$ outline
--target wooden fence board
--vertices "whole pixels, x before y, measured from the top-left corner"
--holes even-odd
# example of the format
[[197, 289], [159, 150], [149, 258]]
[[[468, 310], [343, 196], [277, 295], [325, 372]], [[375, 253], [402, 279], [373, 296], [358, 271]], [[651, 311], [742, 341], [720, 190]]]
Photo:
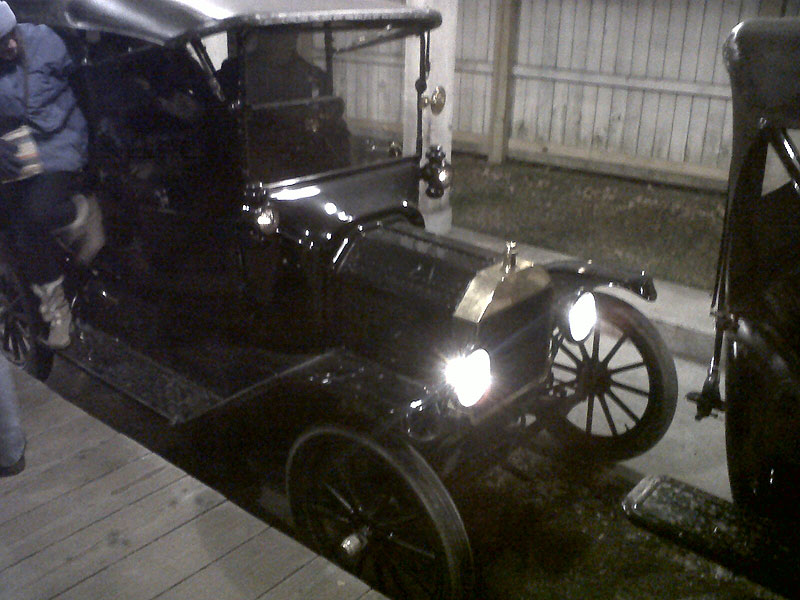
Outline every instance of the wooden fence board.
[[[545, 27], [547, 23], [547, 17], [548, 3], [541, 0], [529, 0], [522, 2], [523, 6], [529, 6], [530, 18], [529, 22], [530, 30], [530, 35], [528, 45], [525, 49], [524, 60], [520, 59], [520, 62], [524, 64], [543, 64], [544, 57]], [[522, 30], [520, 30], [520, 36], [522, 36]]]
[[617, 88], [613, 88], [611, 102], [611, 112], [609, 120], [608, 136], [606, 148], [612, 152], [618, 154], [623, 153], [623, 140], [625, 112], [626, 111], [628, 91], [624, 89]]
[[617, 51], [615, 65], [615, 74], [624, 76], [628, 76], [632, 73], [633, 65], [633, 54], [636, 29], [638, 6], [638, 0], [623, 0], [622, 7], [619, 36], [617, 40]]
[[606, 44], [610, 45], [614, 43], [614, 39], [610, 37], [607, 40], [604, 36], [606, 13], [606, 6], [607, 0], [594, 0], [591, 4], [591, 9], [589, 15], [589, 25], [588, 42], [586, 63], [584, 68], [588, 71], [601, 71], [601, 61], [603, 54], [603, 48]]
[[669, 160], [670, 144], [673, 133], [673, 126], [675, 114], [676, 95], [664, 93], [660, 95], [658, 107], [652, 156], [660, 159]]
[[676, 162], [683, 162], [686, 150], [686, 141], [688, 136], [691, 113], [692, 102], [692, 98], [688, 96], [679, 96], [676, 98], [675, 113], [672, 128], [672, 135], [670, 141], [669, 160]]
[[736, 24], [740, 22], [740, 15], [742, 7], [741, 0], [724, 0], [723, 7], [719, 25], [719, 31], [717, 37], [717, 48], [713, 81], [719, 84], [729, 84], [729, 77], [724, 62], [721, 49], [731, 30]]
[[597, 34], [602, 41], [602, 45], [600, 63], [600, 68], [601, 72], [608, 73], [614, 72], [619, 45], [620, 31], [620, 27], [622, 16], [622, 4], [621, 0], [608, 0], [606, 5], [602, 31]]
[[714, 77], [714, 72], [720, 47], [719, 40], [720, 21], [722, 16], [722, 0], [710, 0], [703, 3], [706, 9], [703, 18], [695, 81], [712, 82]]
[[557, 63], [559, 44], [559, 35], [561, 4], [560, 0], [546, 0], [546, 9], [544, 27], [543, 45], [541, 58], [537, 61], [536, 57], [532, 57], [532, 63], [555, 67]]
[[639, 135], [639, 130], [642, 120], [641, 116], [644, 96], [644, 92], [638, 91], [628, 91], [626, 102], [623, 130], [623, 152], [628, 155], [635, 156], [637, 152], [637, 146]]
[[655, 137], [659, 106], [659, 102], [660, 94], [651, 92], [645, 92], [643, 98], [638, 137], [636, 154], [640, 156], [644, 156], [648, 157], [652, 156]]
[[699, 61], [703, 22], [705, 14], [706, 2], [690, 2], [687, 10], [686, 23], [683, 39], [682, 50], [680, 64], [679, 79], [683, 81], [696, 81]]
[[686, 157], [689, 162], [700, 164], [702, 160], [703, 144], [705, 136], [705, 132], [709, 111], [709, 99], [700, 97], [697, 97], [692, 100], [692, 104], [689, 129], [687, 137], [686, 152]]
[[561, 0], [558, 34], [558, 46], [556, 66], [560, 68], [570, 68], [572, 59], [573, 45], [575, 37], [575, 28], [577, 4], [577, 0]]
[[[619, 29], [620, 9], [619, 0], [593, 2], [590, 35], [591, 40], [589, 54], [592, 59], [587, 62], [587, 70], [592, 69], [600, 73], [612, 71], [616, 54]], [[611, 117], [613, 89], [608, 86], [596, 86], [595, 102], [592, 118], [592, 129], [587, 143], [591, 146], [606, 149], [608, 144], [609, 126]]]
[[546, 143], [551, 139], [550, 128], [552, 117], [554, 110], [554, 103], [555, 83], [549, 82], [540, 82], [540, 86], [539, 97], [540, 99], [537, 118], [537, 139], [544, 141]]
[[562, 144], [564, 139], [566, 119], [566, 114], [569, 98], [568, 94], [569, 90], [569, 84], [557, 82], [554, 86], [553, 99], [553, 108], [550, 131], [550, 140], [555, 143]]
[[639, 0], [637, 8], [637, 15], [634, 33], [634, 45], [632, 49], [633, 57], [630, 74], [639, 77], [647, 75], [654, 8], [654, 0]]
[[567, 84], [567, 96], [565, 109], [564, 126], [564, 133], [561, 139], [563, 144], [572, 146], [579, 143], [579, 129], [581, 125], [581, 110], [583, 99], [584, 86], [571, 84]]
[[529, 80], [524, 83], [528, 94], [524, 124], [525, 136], [520, 136], [533, 140], [540, 139], [537, 133], [537, 126], [538, 114], [540, 110], [539, 103], [541, 92], [541, 82]]
[[578, 140], [581, 145], [592, 146], [595, 133], [595, 116], [598, 106], [598, 87], [594, 86], [583, 86], [582, 103], [580, 109], [579, 134]]
[[572, 30], [563, 42], [564, 46], [571, 46], [569, 59], [563, 65], [573, 70], [587, 70], [587, 55], [589, 43], [590, 27], [590, 11], [592, 4], [591, 0], [588, 2], [580, 2], [575, 5], [572, 14]]
[[717, 168], [728, 170], [732, 152], [732, 137], [733, 133], [732, 120], [732, 102], [727, 102], [725, 106], [725, 113], [723, 123], [723, 130], [720, 150], [717, 159]]
[[670, 11], [670, 2], [665, 0], [656, 1], [653, 11], [652, 23], [648, 53], [647, 66], [647, 76], [651, 78], [659, 78], [663, 77], [665, 63]]
[[592, 144], [601, 148], [607, 149], [609, 145], [610, 125], [612, 114], [613, 89], [605, 87], [597, 90], [596, 110], [594, 120], [594, 127]]
[[721, 147], [726, 107], [726, 102], [721, 100], [713, 99], [709, 101], [709, 108], [707, 120], [706, 133], [703, 144], [704, 144], [702, 162], [705, 164], [716, 166], [718, 157]]
[[667, 30], [665, 59], [663, 71], [663, 77], [670, 79], [678, 79], [680, 75], [680, 68], [683, 52], [689, 0], [672, 0], [669, 13], [669, 22]]

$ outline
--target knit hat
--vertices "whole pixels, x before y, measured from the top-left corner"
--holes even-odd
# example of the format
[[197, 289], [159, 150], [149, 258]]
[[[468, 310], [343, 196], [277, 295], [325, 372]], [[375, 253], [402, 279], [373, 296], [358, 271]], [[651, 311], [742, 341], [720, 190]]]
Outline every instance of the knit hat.
[[17, 23], [16, 18], [11, 8], [5, 1], [0, 1], [0, 37], [5, 36], [13, 30]]

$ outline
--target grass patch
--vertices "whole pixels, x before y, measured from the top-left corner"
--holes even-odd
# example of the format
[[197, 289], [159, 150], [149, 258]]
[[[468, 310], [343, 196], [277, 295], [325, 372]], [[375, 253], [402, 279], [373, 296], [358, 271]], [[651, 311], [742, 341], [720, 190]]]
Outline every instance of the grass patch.
[[489, 165], [486, 160], [467, 155], [454, 155], [455, 180], [451, 196], [454, 225], [600, 262], [647, 270], [655, 277], [702, 289], [712, 289], [724, 210], [724, 194], [693, 190], [511, 161], [503, 165]]

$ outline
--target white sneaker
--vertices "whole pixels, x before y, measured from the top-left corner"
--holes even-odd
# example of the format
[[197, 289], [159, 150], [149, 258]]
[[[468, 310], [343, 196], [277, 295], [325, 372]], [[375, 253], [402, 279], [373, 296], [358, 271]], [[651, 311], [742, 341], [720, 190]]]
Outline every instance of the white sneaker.
[[63, 349], [70, 345], [71, 312], [63, 290], [63, 276], [54, 281], [40, 285], [32, 285], [33, 291], [40, 300], [40, 313], [44, 322], [49, 325], [49, 333], [47, 338], [41, 341], [49, 347], [55, 349]]

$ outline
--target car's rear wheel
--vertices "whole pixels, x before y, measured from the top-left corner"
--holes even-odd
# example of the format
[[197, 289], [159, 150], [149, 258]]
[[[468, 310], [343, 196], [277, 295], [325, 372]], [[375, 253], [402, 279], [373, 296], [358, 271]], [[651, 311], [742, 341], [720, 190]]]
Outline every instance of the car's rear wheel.
[[298, 439], [291, 450], [287, 470], [287, 484], [291, 508], [297, 530], [310, 546], [390, 597], [398, 599], [426, 599], [461, 600], [470, 597], [472, 572], [472, 556], [464, 526], [457, 509], [439, 478], [423, 458], [409, 446], [398, 444], [380, 444], [367, 436], [348, 430], [333, 426], [312, 428]]
[[41, 324], [37, 311], [38, 302], [11, 265], [4, 261], [0, 261], [0, 351], [7, 360], [40, 380], [46, 379], [52, 369], [53, 355], [52, 351], [38, 341], [38, 330]]
[[726, 409], [725, 422], [727, 462], [733, 499], [739, 506], [763, 516], [782, 519], [797, 519], [797, 508], [800, 503], [800, 440], [797, 435], [800, 430], [800, 397], [798, 391], [778, 380], [769, 373], [769, 369], [741, 344], [731, 345], [726, 370]]
[[579, 343], [570, 340], [557, 330], [553, 340], [554, 361], [544, 407], [536, 413], [544, 426], [561, 444], [595, 458], [614, 461], [627, 459], [647, 451], [662, 438], [672, 421], [677, 403], [677, 376], [672, 356], [658, 332], [649, 320], [631, 305], [614, 297], [597, 293], [598, 324], [587, 339]]

